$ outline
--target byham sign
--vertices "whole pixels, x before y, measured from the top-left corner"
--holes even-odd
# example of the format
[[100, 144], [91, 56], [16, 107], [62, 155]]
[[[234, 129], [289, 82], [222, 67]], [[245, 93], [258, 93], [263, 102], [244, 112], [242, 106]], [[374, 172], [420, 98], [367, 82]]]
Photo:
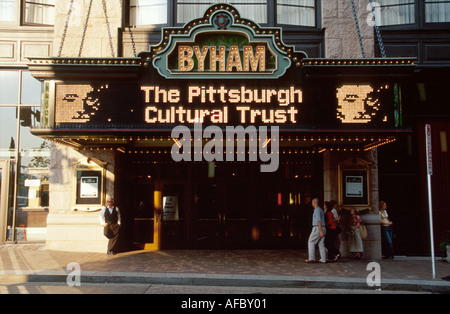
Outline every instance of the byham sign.
[[124, 130], [144, 130], [148, 132], [162, 129], [167, 130], [181, 124], [191, 126], [197, 121], [206, 125], [217, 125], [221, 127], [242, 125], [269, 126], [274, 125], [286, 130], [327, 131], [394, 130], [402, 127], [401, 79], [409, 76], [414, 69], [412, 60], [396, 58], [372, 59], [308, 59], [305, 53], [297, 51], [283, 42], [281, 28], [267, 28], [241, 17], [235, 7], [225, 4], [219, 4], [209, 7], [202, 17], [191, 21], [182, 27], [163, 27], [160, 43], [142, 52], [135, 58], [34, 58], [29, 66], [33, 76], [44, 81], [44, 87], [41, 128], [37, 133], [70, 132], [76, 129], [78, 133], [90, 129], [120, 132]]
[[295, 52], [293, 47], [286, 46], [283, 42], [280, 28], [262, 28], [257, 24], [247, 19], [241, 18], [239, 13], [232, 5], [218, 4], [208, 9], [202, 18], [191, 21], [182, 28], [164, 28], [161, 44], [151, 48], [151, 52], [145, 52], [140, 54], [146, 61], [147, 67], [152, 63], [162, 77], [170, 79], [190, 78], [195, 79], [248, 79], [252, 78], [267, 79], [275, 79], [284, 75], [293, 62], [298, 62], [307, 55], [302, 52]]

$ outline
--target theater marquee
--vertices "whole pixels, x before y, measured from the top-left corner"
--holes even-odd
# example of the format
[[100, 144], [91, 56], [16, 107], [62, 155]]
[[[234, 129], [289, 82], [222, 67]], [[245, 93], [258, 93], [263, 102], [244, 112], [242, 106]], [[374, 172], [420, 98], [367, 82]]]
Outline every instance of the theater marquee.
[[232, 82], [225, 84], [182, 84], [185, 86], [146, 85], [109, 82], [97, 85], [92, 84], [78, 85], [56, 84], [56, 95], [55, 124], [62, 125], [74, 123], [111, 125], [143, 124], [147, 127], [163, 124], [192, 124], [196, 121], [207, 124], [242, 125], [254, 124], [259, 125], [277, 125], [290, 128], [307, 128], [311, 126], [326, 128], [341, 128], [347, 125], [357, 124], [361, 127], [394, 127], [394, 87], [387, 84], [356, 83], [304, 88], [300, 86], [273, 84], [269, 87], [252, 82], [245, 85]]
[[33, 59], [29, 67], [35, 77], [44, 81], [41, 128], [32, 132], [43, 137], [71, 137], [71, 132], [82, 136], [83, 130], [109, 130], [120, 136], [120, 131], [139, 130], [146, 132], [160, 132], [183, 124], [191, 128], [196, 121], [205, 125], [216, 125], [220, 127], [241, 125], [270, 126], [279, 126], [280, 130], [308, 132], [334, 132], [366, 130], [388, 132], [402, 129], [402, 115], [401, 90], [402, 80], [413, 72], [413, 59], [311, 59], [304, 53], [284, 43], [281, 28], [266, 28], [240, 16], [239, 12], [232, 6], [223, 4], [210, 7], [201, 18], [193, 20], [182, 27], [167, 27], [162, 29], [161, 42], [140, 53], [136, 58], [65, 58]]

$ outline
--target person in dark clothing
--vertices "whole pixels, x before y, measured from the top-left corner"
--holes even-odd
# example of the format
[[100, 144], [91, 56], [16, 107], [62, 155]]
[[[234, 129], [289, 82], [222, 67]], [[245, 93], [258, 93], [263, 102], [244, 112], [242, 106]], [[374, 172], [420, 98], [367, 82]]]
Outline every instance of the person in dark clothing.
[[325, 215], [326, 233], [325, 242], [325, 246], [328, 252], [328, 257], [327, 261], [332, 262], [337, 261], [340, 255], [340, 251], [336, 249], [336, 239], [339, 235], [338, 228], [338, 224], [333, 213], [332, 214], [333, 204], [330, 202], [325, 202], [324, 205]]
[[389, 219], [387, 211], [387, 203], [383, 201], [379, 201], [379, 211], [381, 227], [382, 243], [382, 248], [383, 258], [394, 259], [393, 235], [393, 222]]
[[99, 220], [100, 218], [100, 223], [104, 228], [104, 232], [105, 236], [109, 239], [108, 243], [107, 254], [113, 255], [118, 252], [118, 247], [119, 243], [118, 242], [121, 222], [121, 218], [119, 208], [115, 204], [115, 199], [111, 198], [107, 200], [107, 206], [103, 207], [100, 213]]

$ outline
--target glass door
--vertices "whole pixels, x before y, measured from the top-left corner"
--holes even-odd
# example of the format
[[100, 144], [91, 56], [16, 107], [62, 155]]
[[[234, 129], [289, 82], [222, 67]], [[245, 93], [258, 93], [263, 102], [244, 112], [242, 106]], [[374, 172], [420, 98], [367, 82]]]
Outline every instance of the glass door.
[[161, 196], [160, 192], [155, 190], [155, 185], [150, 183], [142, 183], [135, 186], [133, 190], [133, 244], [140, 249], [159, 249], [159, 241], [160, 219], [159, 212], [161, 208], [161, 204], [160, 200]]
[[226, 245], [230, 248], [240, 249], [241, 248], [248, 248], [252, 246], [252, 223], [251, 219], [254, 215], [254, 210], [255, 206], [254, 199], [254, 195], [252, 189], [252, 185], [246, 180], [236, 179], [229, 181], [224, 181], [222, 187], [225, 194], [225, 202], [226, 206], [223, 210], [222, 219], [225, 229]]
[[283, 188], [281, 184], [270, 184], [267, 182], [262, 181], [263, 183], [258, 186], [258, 196], [256, 200], [258, 208], [256, 221], [258, 226], [257, 233], [254, 237], [257, 241], [259, 246], [265, 248], [279, 248], [283, 247], [286, 233], [285, 223], [287, 219], [285, 212], [285, 202], [283, 192]]
[[162, 224], [161, 228], [162, 242], [162, 249], [184, 248], [187, 238], [185, 232], [185, 190], [186, 186], [185, 182], [170, 183], [162, 183], [162, 212], [161, 217]]
[[238, 179], [224, 179], [221, 178], [207, 182], [203, 181], [196, 184], [195, 191], [193, 196], [194, 202], [195, 242], [194, 247], [204, 249], [222, 249], [249, 248], [252, 244], [252, 232], [251, 217], [253, 205], [252, 206], [249, 188], [247, 181]]
[[215, 182], [205, 182], [197, 184], [194, 196], [194, 205], [196, 210], [195, 229], [195, 246], [199, 248], [210, 249], [214, 249], [220, 247], [222, 247], [225, 240], [225, 236], [224, 221], [225, 217], [222, 209], [219, 191], [219, 185]]
[[134, 246], [140, 249], [151, 250], [155, 250], [171, 248], [182, 248], [186, 243], [185, 226], [185, 183], [165, 183], [160, 181], [136, 184], [133, 189], [133, 212], [132, 216], [133, 224], [133, 242]]

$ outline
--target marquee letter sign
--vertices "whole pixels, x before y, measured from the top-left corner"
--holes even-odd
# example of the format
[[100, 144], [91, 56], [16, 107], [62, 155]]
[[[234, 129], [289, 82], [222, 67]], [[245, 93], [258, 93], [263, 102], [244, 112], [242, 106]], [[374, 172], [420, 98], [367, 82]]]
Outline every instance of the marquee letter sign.
[[208, 8], [202, 17], [191, 21], [182, 27], [164, 27], [161, 32], [161, 42], [133, 58], [67, 58], [33, 59], [29, 67], [35, 77], [45, 80], [45, 91], [43, 96], [41, 129], [47, 128], [49, 134], [56, 129], [80, 134], [87, 130], [99, 130], [119, 132], [133, 130], [169, 130], [179, 125], [188, 125], [191, 129], [196, 121], [206, 126], [215, 125], [223, 129], [229, 126], [277, 126], [282, 130], [315, 132], [334, 131], [388, 131], [402, 128], [401, 76], [408, 77], [414, 68], [412, 60], [396, 58], [370, 59], [312, 59], [283, 42], [281, 28], [267, 28], [242, 17], [233, 5], [217, 4]]
[[143, 53], [139, 55], [146, 60], [146, 66], [152, 64], [163, 77], [171, 79], [182, 78], [209, 79], [250, 79], [254, 78], [265, 79], [275, 79], [283, 76], [292, 63], [307, 56], [301, 52], [295, 52], [293, 47], [287, 46], [282, 42], [281, 28], [262, 28], [257, 24], [247, 19], [242, 18], [237, 10], [230, 5], [220, 4], [209, 8], [202, 18], [194, 20], [180, 28], [164, 28], [162, 42], [157, 46], [152, 47], [150, 53]]

